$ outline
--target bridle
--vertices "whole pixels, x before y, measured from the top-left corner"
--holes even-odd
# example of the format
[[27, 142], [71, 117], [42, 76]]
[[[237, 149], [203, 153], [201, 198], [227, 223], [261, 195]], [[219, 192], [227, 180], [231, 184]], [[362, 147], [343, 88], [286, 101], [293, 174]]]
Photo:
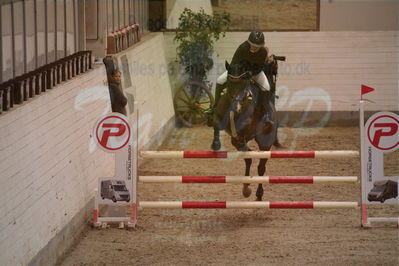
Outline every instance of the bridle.
[[[238, 113], [240, 113], [241, 109], [242, 108], [246, 98], [252, 100], [253, 96], [253, 95], [250, 89], [248, 89], [250, 81], [251, 81], [250, 76], [251, 78], [249, 71], [247, 71], [239, 75], [228, 74], [228, 79], [230, 83], [231, 84], [227, 86], [227, 94], [231, 101], [233, 105], [233, 109]], [[237, 92], [233, 94], [232, 93], [232, 92]], [[239, 83], [241, 82], [242, 84]]]

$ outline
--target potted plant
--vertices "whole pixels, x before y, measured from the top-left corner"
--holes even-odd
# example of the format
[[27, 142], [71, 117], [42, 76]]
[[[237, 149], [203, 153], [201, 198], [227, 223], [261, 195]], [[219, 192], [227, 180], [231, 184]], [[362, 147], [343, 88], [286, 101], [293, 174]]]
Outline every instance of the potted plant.
[[[211, 85], [207, 78], [207, 74], [214, 64], [212, 57], [213, 51], [213, 44], [222, 36], [224, 37], [230, 22], [230, 15], [226, 13], [210, 15], [205, 13], [202, 7], [198, 13], [186, 8], [179, 17], [179, 21], [174, 41], [178, 43], [177, 50], [177, 54], [178, 60], [188, 79], [183, 81], [183, 85], [176, 93], [174, 101], [176, 113], [178, 117], [185, 125], [189, 126], [206, 121], [204, 111], [213, 104], [213, 96], [209, 89]], [[204, 102], [204, 97], [208, 98], [210, 102]]]

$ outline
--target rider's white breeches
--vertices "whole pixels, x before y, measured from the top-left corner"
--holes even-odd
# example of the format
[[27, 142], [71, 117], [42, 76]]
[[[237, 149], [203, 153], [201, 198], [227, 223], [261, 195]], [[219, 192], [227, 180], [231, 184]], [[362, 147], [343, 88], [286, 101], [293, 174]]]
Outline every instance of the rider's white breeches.
[[227, 81], [228, 72], [226, 71], [220, 75], [217, 79], [217, 84], [222, 85], [224, 85]]
[[[260, 72], [260, 73], [252, 77], [260, 86], [261, 90], [266, 91], [270, 91], [270, 87], [267, 79], [263, 71]], [[227, 81], [228, 72], [226, 70], [224, 73], [220, 75], [217, 79], [217, 84], [222, 85], [226, 83]]]

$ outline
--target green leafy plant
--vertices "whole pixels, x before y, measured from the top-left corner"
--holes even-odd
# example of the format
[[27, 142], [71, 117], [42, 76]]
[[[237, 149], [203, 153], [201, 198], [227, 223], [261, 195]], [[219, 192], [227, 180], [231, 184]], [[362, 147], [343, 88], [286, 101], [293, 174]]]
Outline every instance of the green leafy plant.
[[213, 64], [212, 56], [213, 52], [213, 43], [219, 39], [221, 35], [224, 37], [230, 23], [230, 15], [226, 13], [210, 15], [205, 13], [202, 7], [199, 12], [194, 12], [186, 7], [179, 18], [179, 22], [174, 40], [179, 43], [177, 49], [177, 53], [179, 61], [188, 75], [190, 80], [193, 80], [207, 83], [207, 73], [212, 68]]

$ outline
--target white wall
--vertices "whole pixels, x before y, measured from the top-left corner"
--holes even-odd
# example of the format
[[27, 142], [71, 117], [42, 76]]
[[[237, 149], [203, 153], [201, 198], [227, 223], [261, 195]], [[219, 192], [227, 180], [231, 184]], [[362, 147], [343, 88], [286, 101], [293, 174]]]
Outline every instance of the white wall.
[[341, 30], [345, 31], [356, 30], [399, 30], [399, 1], [395, 0], [333, 0], [320, 0], [320, 31], [337, 31]]
[[[174, 112], [172, 92], [169, 80], [168, 71], [164, 47], [164, 37], [162, 33], [152, 33], [144, 36], [140, 42], [129, 48], [114, 56], [118, 62], [119, 67], [123, 72], [122, 57], [127, 58], [131, 81], [131, 86], [126, 86], [124, 77], [122, 77], [124, 92], [133, 96], [138, 105], [139, 112], [140, 134], [140, 148], [148, 144], [156, 134], [158, 134], [162, 128], [166, 126], [174, 116]], [[131, 116], [131, 122], [134, 118]]]
[[100, 115], [110, 110], [108, 88], [103, 84], [106, 80], [105, 70], [104, 66], [97, 66], [95, 69], [62, 84], [1, 115], [0, 120], [0, 176], [0, 202], [0, 214], [0, 265], [26, 265], [58, 233], [68, 224], [71, 220], [93, 197], [93, 190], [96, 186], [98, 177], [105, 176], [111, 176], [113, 171], [113, 156], [95, 148], [90, 141], [90, 136], [93, 126]]
[[[32, 99], [22, 105], [0, 115], [0, 184], [0, 199], [2, 203], [0, 207], [0, 265], [27, 265], [34, 257], [36, 262], [45, 262], [46, 258], [41, 259], [35, 257], [59, 233], [63, 231], [91, 200], [99, 177], [114, 176], [114, 155], [99, 150], [91, 140], [90, 136], [95, 123], [101, 115], [110, 112], [109, 92], [106, 83], [105, 67], [101, 64], [94, 69]], [[164, 38], [162, 33], [154, 33], [144, 37], [140, 43], [117, 55], [118, 60], [125, 54], [129, 60], [132, 85], [125, 89], [125, 93], [132, 94], [138, 104], [140, 115], [140, 147], [149, 144], [155, 136], [162, 139], [159, 133], [173, 122], [174, 112], [164, 52]], [[50, 247], [61, 254], [57, 248]], [[134, 116], [130, 114], [131, 122]]]
[[[399, 42], [398, 31], [342, 31], [338, 32], [266, 32], [266, 45], [273, 54], [286, 56], [288, 61], [279, 64], [279, 72], [277, 93], [280, 97], [277, 103], [278, 111], [357, 111], [360, 91], [360, 84], [365, 84], [374, 87], [377, 91], [369, 94], [365, 97], [377, 103], [367, 105], [367, 110], [398, 110], [398, 58]], [[215, 48], [219, 56], [217, 73], [210, 73], [211, 81], [215, 82], [216, 76], [224, 71], [224, 60], [230, 62], [236, 48], [241, 43], [248, 38], [248, 32], [231, 32], [216, 43]], [[166, 33], [167, 54], [168, 60], [175, 60], [175, 43], [173, 43], [173, 33]]]

